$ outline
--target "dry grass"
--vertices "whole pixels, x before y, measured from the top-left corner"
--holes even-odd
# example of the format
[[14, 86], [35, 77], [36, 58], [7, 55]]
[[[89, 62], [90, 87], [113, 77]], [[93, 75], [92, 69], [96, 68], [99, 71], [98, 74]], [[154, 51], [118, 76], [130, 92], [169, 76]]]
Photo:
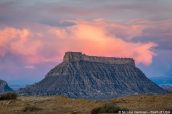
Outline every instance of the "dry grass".
[[10, 100], [0, 101], [0, 114], [86, 114], [90, 113], [92, 109], [103, 106], [104, 104], [111, 103], [118, 105], [120, 107], [125, 108], [131, 110], [168, 110], [172, 109], [172, 95], [160, 95], [154, 96], [146, 95], [144, 96], [132, 96], [115, 99], [111, 100], [103, 101], [90, 100], [80, 99], [75, 99], [67, 98], [59, 96], [45, 97], [19, 97], [15, 100]]
[[168, 94], [170, 95], [151, 95], [135, 96], [124, 97], [122, 98], [114, 99], [111, 101], [119, 106], [121, 106], [131, 110], [148, 110], [146, 111], [151, 110], [161, 110], [161, 111], [163, 110], [172, 109], [172, 94]]

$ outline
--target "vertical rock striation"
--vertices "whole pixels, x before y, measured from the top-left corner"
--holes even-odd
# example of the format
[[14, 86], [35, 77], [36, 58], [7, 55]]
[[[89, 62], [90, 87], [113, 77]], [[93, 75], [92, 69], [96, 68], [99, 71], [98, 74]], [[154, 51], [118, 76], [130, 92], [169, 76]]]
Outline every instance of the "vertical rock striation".
[[62, 63], [61, 63], [54, 68], [48, 72], [44, 79], [39, 82], [35, 84], [22, 89], [21, 88], [19, 92], [26, 95], [60, 95], [74, 98], [78, 98], [101, 99], [106, 99], [130, 95], [141, 94], [162, 94], [167, 92], [161, 88], [147, 78], [141, 70], [136, 67], [133, 59], [129, 58], [124, 58], [104, 57], [90, 56], [83, 54], [79, 52], [66, 52]]

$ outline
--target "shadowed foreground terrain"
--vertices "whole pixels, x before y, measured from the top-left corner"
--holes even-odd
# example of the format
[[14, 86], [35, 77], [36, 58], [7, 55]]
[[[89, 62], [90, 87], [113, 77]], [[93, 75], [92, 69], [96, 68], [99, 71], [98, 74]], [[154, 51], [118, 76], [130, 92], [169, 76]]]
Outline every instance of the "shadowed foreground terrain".
[[98, 101], [100, 100], [93, 100], [77, 99], [67, 98], [59, 96], [43, 97], [19, 97], [15, 100], [1, 100], [0, 103], [0, 114], [67, 114], [86, 114], [91, 112], [91, 110], [97, 107], [101, 107], [102, 105], [110, 103], [118, 106], [124, 108], [131, 110], [171, 110], [172, 108], [172, 95], [153, 95], [155, 96], [149, 95], [145, 95], [141, 96], [132, 96], [120, 98], [118, 98], [110, 100]]

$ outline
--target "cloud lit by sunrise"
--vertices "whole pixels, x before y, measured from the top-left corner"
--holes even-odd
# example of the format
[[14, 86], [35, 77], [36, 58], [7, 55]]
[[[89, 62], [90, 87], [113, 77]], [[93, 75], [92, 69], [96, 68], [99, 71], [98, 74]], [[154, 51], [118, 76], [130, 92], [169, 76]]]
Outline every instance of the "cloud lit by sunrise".
[[[58, 27], [54, 27], [45, 25], [41, 26], [41, 30], [33, 28], [23, 28], [7, 27], [0, 29], [0, 57], [3, 57], [5, 54], [10, 53], [16, 54], [26, 61], [27, 64], [38, 64], [42, 62], [57, 61], [61, 61], [65, 51], [80, 51], [84, 53], [92, 55], [105, 56], [125, 57], [129, 57], [134, 58], [137, 64], [141, 63], [146, 65], [151, 64], [154, 53], [151, 49], [157, 46], [152, 42], [140, 43], [142, 42], [133, 42], [129, 39], [135, 38], [133, 37], [138, 36], [143, 32], [144, 26], [131, 24], [126, 24], [114, 23], [109, 21], [101, 20], [69, 20], [75, 25], [67, 26], [62, 28]], [[128, 35], [128, 40], [127, 38]]]

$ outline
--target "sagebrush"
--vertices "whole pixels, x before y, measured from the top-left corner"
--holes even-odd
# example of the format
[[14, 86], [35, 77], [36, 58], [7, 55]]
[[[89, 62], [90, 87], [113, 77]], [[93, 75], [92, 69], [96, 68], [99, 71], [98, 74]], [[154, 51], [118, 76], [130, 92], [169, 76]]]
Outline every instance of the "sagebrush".
[[5, 93], [0, 95], [0, 100], [13, 100], [17, 99], [18, 95], [15, 93]]

